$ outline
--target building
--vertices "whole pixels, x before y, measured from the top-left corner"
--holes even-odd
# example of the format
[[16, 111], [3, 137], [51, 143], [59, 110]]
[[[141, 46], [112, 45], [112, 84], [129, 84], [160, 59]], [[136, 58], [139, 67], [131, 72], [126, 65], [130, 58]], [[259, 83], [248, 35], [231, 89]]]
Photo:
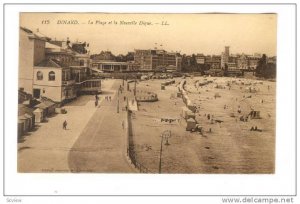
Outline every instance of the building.
[[205, 56], [202, 54], [197, 54], [196, 56], [196, 60], [197, 64], [205, 64]]
[[123, 62], [109, 61], [96, 60], [92, 60], [91, 65], [91, 69], [96, 72], [123, 72], [138, 71], [140, 67], [138, 63], [137, 65], [134, 61]]
[[92, 71], [90, 66], [91, 62], [88, 47], [90, 46], [86, 42], [82, 43], [80, 42], [76, 42], [71, 45], [73, 51], [75, 51], [75, 55], [76, 61], [80, 63], [76, 66], [70, 66], [71, 70], [71, 73], [72, 77], [75, 81], [77, 92], [77, 94], [94, 93], [100, 93], [101, 91], [101, 80], [99, 79], [92, 79], [91, 77], [91, 73]]
[[36, 98], [47, 97], [58, 103], [61, 103], [67, 100], [73, 99], [77, 97], [75, 86], [75, 80], [71, 78], [71, 70], [69, 67], [65, 67], [58, 61], [54, 59], [48, 58], [50, 59], [46, 59], [36, 66], [34, 68], [33, 92], [33, 97]]
[[88, 89], [89, 92], [101, 92], [101, 81], [98, 79], [93, 79], [89, 76], [90, 71], [89, 67], [90, 59], [88, 52], [85, 48], [86, 43], [70, 43], [69, 39], [60, 41], [52, 40], [38, 32], [35, 33], [28, 29], [20, 27], [20, 60], [19, 89], [32, 96], [37, 99], [44, 97], [48, 98], [55, 102], [60, 104], [72, 99], [76, 98], [78, 94], [84, 92]]
[[276, 64], [277, 60], [276, 56], [272, 56], [274, 57], [267, 57], [267, 63]]
[[225, 63], [226, 65], [229, 61], [230, 53], [229, 49], [231, 48], [229, 46], [225, 46], [225, 52], [222, 53], [221, 58], [221, 68], [224, 69], [225, 67]]
[[227, 65], [229, 71], [236, 70], [237, 70], [237, 64], [233, 62], [228, 62]]
[[45, 57], [45, 42], [51, 40], [43, 35], [39, 35], [39, 33], [35, 33], [28, 29], [23, 27], [20, 27], [19, 40], [19, 89], [20, 89], [29, 94], [33, 94], [33, 80], [34, 76], [33, 71], [33, 67], [43, 61]]
[[260, 59], [260, 57], [252, 56], [247, 56], [248, 62], [248, 69], [253, 70], [255, 70], [257, 66], [258, 62]]
[[155, 53], [155, 51], [149, 50], [135, 50], [134, 57], [134, 61], [139, 64], [140, 67], [139, 70], [146, 71], [152, 71], [153, 69], [152, 60], [153, 62], [152, 55], [156, 54]]
[[97, 54], [91, 56], [91, 59], [101, 61], [99, 60], [106, 61], [115, 61], [116, 59], [116, 57], [109, 51], [101, 51], [101, 53]]
[[181, 71], [182, 67], [181, 66], [182, 58], [179, 53], [173, 52], [175, 53], [169, 52], [164, 51], [166, 50], [152, 50], [148, 49], [150, 50], [135, 50], [134, 57], [134, 61], [140, 66], [139, 70], [142, 71], [157, 71], [170, 70]]
[[246, 55], [244, 54], [240, 55], [237, 57], [236, 63], [237, 69], [243, 70], [247, 70], [248, 68], [248, 60]]
[[126, 62], [119, 62], [111, 61], [93, 60], [92, 63], [91, 67], [94, 68], [98, 69], [99, 71], [106, 72], [117, 72], [128, 71], [128, 63]]
[[74, 77], [72, 75], [70, 66], [79, 66], [79, 61], [77, 61], [75, 55], [77, 54], [72, 50], [70, 49], [68, 40], [66, 41], [56, 41], [52, 42], [50, 41], [45, 43], [45, 59], [40, 63], [34, 67], [33, 93], [33, 96], [36, 98], [47, 97], [58, 103], [61, 103], [67, 100], [73, 99], [77, 97]]
[[211, 55], [213, 56], [207, 55], [209, 56], [205, 56], [205, 64], [207, 64], [208, 65], [210, 69], [221, 69], [221, 55]]

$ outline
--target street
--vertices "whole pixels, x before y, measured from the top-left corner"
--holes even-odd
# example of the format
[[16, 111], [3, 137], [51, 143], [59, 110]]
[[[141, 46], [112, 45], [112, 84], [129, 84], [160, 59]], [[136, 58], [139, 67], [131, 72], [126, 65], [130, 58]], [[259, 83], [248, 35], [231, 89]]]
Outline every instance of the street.
[[[125, 120], [125, 113], [121, 110], [117, 114], [117, 102], [118, 98], [116, 89], [117, 90], [121, 83], [117, 81], [113, 84], [114, 95], [111, 101], [104, 100], [91, 119], [73, 146], [68, 157], [69, 167], [72, 172], [95, 172], [118, 173], [126, 173], [133, 172], [132, 168], [128, 163], [126, 159], [125, 132], [122, 127], [122, 121]], [[121, 108], [122, 98], [120, 99], [120, 110]]]
[[[100, 103], [97, 109], [94, 104], [95, 97], [93, 95], [87, 96], [81, 96], [65, 106], [68, 114], [58, 114], [48, 119], [46, 123], [38, 124], [38, 128], [25, 137], [23, 142], [18, 143], [18, 172], [74, 172], [78, 171], [85, 172], [134, 172], [126, 159], [125, 132], [122, 128], [122, 121], [126, 114], [121, 109], [123, 100], [120, 100], [120, 110], [117, 114], [117, 90], [121, 83], [120, 81], [112, 80], [103, 80], [103, 92], [100, 96]], [[62, 124], [64, 120], [68, 121], [67, 131], [62, 129]], [[106, 101], [104, 96], [111, 96], [111, 101]]]

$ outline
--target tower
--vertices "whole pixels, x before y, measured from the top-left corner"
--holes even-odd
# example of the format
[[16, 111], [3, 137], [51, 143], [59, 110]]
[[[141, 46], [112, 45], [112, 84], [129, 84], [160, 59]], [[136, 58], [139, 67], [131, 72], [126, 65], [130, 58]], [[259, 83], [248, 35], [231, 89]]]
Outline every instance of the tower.
[[229, 57], [230, 53], [229, 49], [231, 48], [229, 46], [225, 46], [225, 55], [228, 59]]
[[229, 60], [229, 56], [230, 54], [229, 49], [230, 47], [229, 46], [225, 46], [225, 52], [222, 53], [221, 58], [221, 68], [225, 69], [223, 68], [225, 68], [225, 64], [227, 64]]

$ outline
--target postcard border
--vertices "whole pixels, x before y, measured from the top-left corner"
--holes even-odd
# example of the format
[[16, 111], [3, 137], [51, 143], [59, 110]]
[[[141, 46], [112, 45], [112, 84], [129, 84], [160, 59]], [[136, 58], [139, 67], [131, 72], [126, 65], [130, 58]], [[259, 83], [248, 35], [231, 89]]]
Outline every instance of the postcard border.
[[[290, 196], [297, 197], [297, 3], [2, 3], [3, 17], [3, 193], [2, 191], [4, 197], [13, 196], [22, 196], [26, 197], [35, 196], [42, 197], [47, 196], [56, 197], [67, 196], [71, 197], [76, 196], [76, 197], [80, 196], [84, 197], [101, 196], [127, 196], [125, 197], [134, 196], [185, 196], [192, 197], [196, 196], [203, 197], [229, 197], [250, 196], [254, 197], [263, 196], [270, 196], [268, 197], [277, 196]], [[290, 5], [294, 6], [295, 10], [295, 61], [295, 97], [296, 101], [295, 106], [295, 181], [296, 179], [295, 186], [295, 194], [289, 195], [282, 195], [278, 194], [274, 195], [23, 195], [5, 194], [5, 144], [5, 99], [4, 101], [5, 95], [5, 30], [5, 9], [6, 5]]]

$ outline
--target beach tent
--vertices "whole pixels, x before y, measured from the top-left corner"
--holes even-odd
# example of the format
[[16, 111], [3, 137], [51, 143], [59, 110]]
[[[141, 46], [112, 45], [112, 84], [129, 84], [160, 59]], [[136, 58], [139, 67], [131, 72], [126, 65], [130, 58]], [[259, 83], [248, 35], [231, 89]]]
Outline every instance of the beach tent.
[[35, 116], [35, 121], [36, 123], [40, 123], [44, 121], [44, 113], [43, 109], [39, 108], [36, 108], [33, 112]]
[[[19, 104], [18, 107], [18, 127], [19, 129], [19, 124], [20, 122], [20, 127], [23, 127], [23, 132], [21, 133], [25, 133], [29, 131], [34, 127], [35, 123], [35, 117], [33, 113], [33, 109], [30, 108], [23, 104]], [[18, 130], [18, 132], [22, 132], [20, 131]], [[22, 124], [24, 125], [21, 125]]]
[[24, 133], [24, 132], [25, 126], [24, 128], [25, 124], [25, 121], [23, 120], [18, 119], [18, 138], [21, 137]]
[[29, 125], [30, 125], [29, 119], [23, 115], [21, 116], [20, 117], [19, 115], [18, 120], [21, 120], [22, 121], [24, 125], [23, 126], [23, 133], [25, 133], [29, 131], [30, 127]]
[[187, 119], [191, 118], [195, 119], [195, 114], [186, 107], [182, 107], [182, 111], [181, 115], [185, 120], [189, 120]]
[[253, 119], [260, 119], [261, 118], [260, 115], [260, 111], [256, 111], [252, 110], [249, 114], [250, 118]]
[[190, 118], [186, 121], [187, 123], [186, 130], [189, 131], [195, 130], [196, 126], [196, 122], [195, 119], [191, 118]]

